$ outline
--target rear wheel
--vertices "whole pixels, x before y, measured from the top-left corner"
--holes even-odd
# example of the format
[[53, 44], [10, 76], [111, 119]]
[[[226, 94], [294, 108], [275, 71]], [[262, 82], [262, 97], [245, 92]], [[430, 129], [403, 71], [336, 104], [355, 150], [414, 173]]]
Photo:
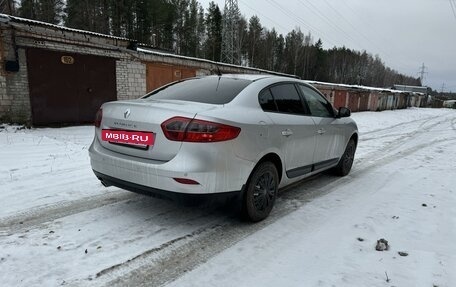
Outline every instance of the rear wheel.
[[350, 171], [353, 164], [356, 147], [355, 141], [351, 138], [348, 143], [344, 153], [341, 158], [338, 164], [333, 170], [336, 175], [343, 176], [348, 175]]
[[277, 169], [274, 164], [270, 162], [263, 162], [253, 172], [247, 184], [243, 201], [243, 214], [246, 219], [255, 222], [261, 221], [267, 217], [272, 209], [277, 195], [279, 181]]

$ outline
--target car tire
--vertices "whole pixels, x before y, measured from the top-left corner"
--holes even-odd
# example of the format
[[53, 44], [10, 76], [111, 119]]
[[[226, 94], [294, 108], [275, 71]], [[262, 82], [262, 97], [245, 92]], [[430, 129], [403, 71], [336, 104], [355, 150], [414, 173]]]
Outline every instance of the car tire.
[[242, 215], [244, 219], [254, 222], [260, 221], [266, 218], [272, 210], [277, 194], [279, 181], [277, 169], [273, 163], [269, 162], [263, 162], [255, 168], [246, 185], [243, 201]]
[[353, 164], [356, 147], [355, 141], [352, 139], [350, 139], [347, 145], [344, 153], [340, 159], [338, 165], [333, 169], [333, 173], [336, 175], [340, 176], [344, 176], [348, 175], [350, 171]]

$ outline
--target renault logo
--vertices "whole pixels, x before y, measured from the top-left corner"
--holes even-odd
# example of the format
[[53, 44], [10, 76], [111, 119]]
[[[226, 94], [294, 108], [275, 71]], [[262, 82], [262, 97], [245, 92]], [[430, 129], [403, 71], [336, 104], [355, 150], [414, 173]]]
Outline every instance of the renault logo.
[[125, 110], [124, 114], [124, 118], [127, 119], [129, 117], [131, 113], [130, 109], [126, 109], [128, 110]]

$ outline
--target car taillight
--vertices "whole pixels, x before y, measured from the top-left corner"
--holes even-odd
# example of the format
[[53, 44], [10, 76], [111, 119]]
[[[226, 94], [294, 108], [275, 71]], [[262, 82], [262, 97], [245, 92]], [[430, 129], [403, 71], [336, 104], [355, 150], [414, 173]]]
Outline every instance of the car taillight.
[[100, 108], [97, 112], [96, 114], [94, 123], [95, 127], [99, 128], [101, 126], [102, 116], [102, 109]]
[[176, 117], [169, 119], [161, 124], [162, 129], [166, 138], [173, 141], [196, 142], [217, 142], [230, 140], [236, 138], [239, 134], [241, 130], [240, 128], [218, 123], [194, 119], [182, 117]]

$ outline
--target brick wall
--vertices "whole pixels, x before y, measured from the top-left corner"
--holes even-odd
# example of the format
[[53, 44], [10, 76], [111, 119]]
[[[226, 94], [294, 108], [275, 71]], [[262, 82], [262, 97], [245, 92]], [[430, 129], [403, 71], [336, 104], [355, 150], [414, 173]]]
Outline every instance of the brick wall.
[[0, 70], [0, 121], [6, 122], [29, 123], [31, 118], [31, 111], [28, 90], [27, 63], [26, 64], [25, 49], [18, 49], [19, 67], [19, 72], [8, 72], [4, 70], [5, 62], [8, 61], [15, 61], [16, 57], [14, 47], [12, 44], [12, 30], [5, 29], [1, 29], [0, 38], [0, 63], [2, 67]]
[[6, 79], [4, 74], [0, 73], [0, 122], [4, 121], [8, 121], [8, 119], [6, 118], [9, 113], [8, 111], [10, 106], [7, 101], [8, 99], [8, 97], [6, 89]]
[[118, 60], [116, 63], [117, 87], [117, 98], [120, 100], [136, 99], [142, 96], [146, 93], [146, 65], [141, 62], [125, 60]]
[[[9, 97], [6, 90], [7, 84], [6, 75], [7, 77], [7, 72], [2, 68], [0, 70], [0, 121], [8, 121], [7, 117], [10, 115], [10, 108]], [[6, 30], [0, 29], [0, 63], [3, 68], [5, 62], [8, 58], [8, 52], [6, 40], [9, 35]]]
[[3, 99], [1, 105], [4, 106], [7, 111], [5, 115], [6, 120], [17, 123], [30, 123], [31, 117], [31, 107], [30, 102], [26, 58], [24, 49], [18, 49], [19, 63], [20, 68], [18, 72], [10, 73], [6, 74], [6, 99]]

